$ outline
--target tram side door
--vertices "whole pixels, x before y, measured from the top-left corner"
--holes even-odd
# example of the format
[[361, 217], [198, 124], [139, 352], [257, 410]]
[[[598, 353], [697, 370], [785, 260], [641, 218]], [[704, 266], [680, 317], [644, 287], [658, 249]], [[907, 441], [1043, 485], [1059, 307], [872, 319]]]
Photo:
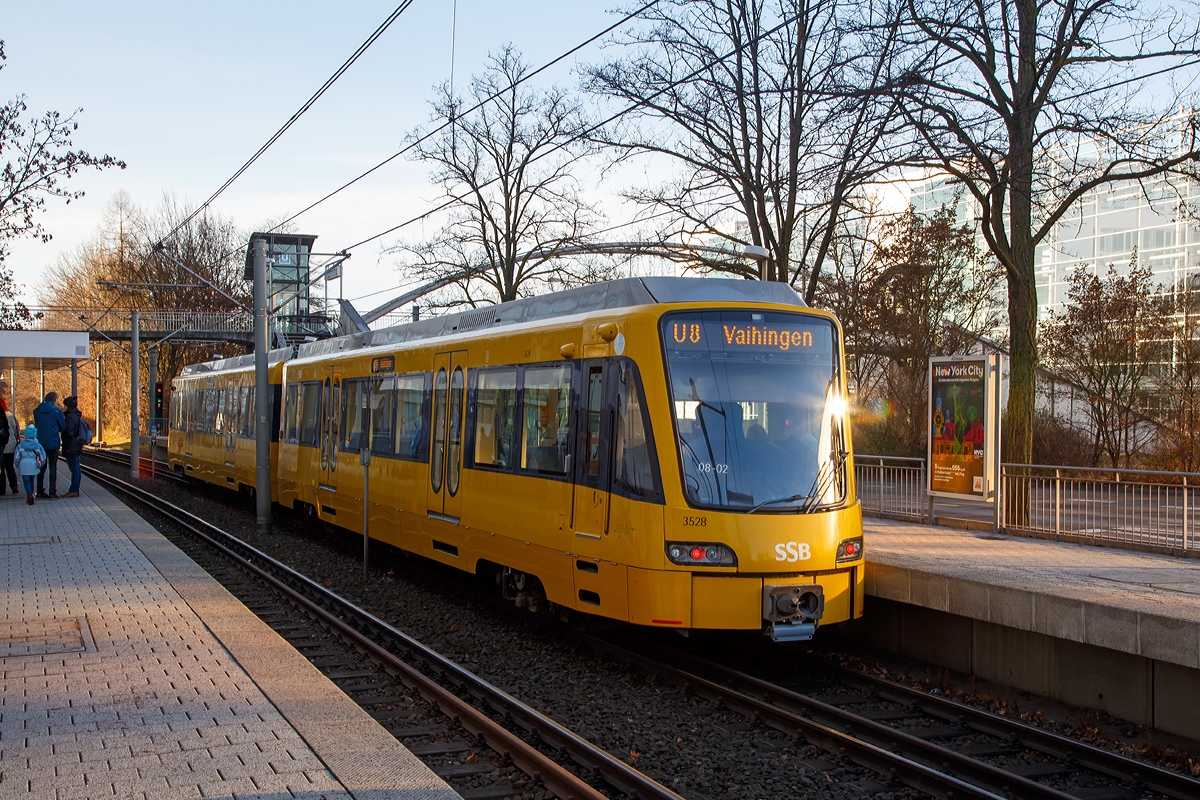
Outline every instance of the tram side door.
[[599, 548], [584, 546], [586, 540], [601, 541], [608, 535], [611, 480], [610, 460], [613, 418], [612, 410], [606, 409], [607, 383], [607, 366], [602, 358], [583, 361], [578, 423], [579, 439], [577, 451], [580, 455], [576, 464], [572, 527], [582, 552], [598, 556]]
[[427, 510], [430, 517], [457, 524], [460, 518], [462, 502], [461, 491], [463, 435], [466, 389], [466, 363], [467, 351], [453, 351], [435, 354], [433, 404], [431, 415], [430, 482], [427, 491]]
[[336, 365], [322, 369], [320, 426], [320, 471], [318, 489], [318, 499], [323, 507], [328, 506], [336, 509], [339, 505], [336, 498], [337, 488], [336, 482], [340, 441], [341, 405], [341, 366]]

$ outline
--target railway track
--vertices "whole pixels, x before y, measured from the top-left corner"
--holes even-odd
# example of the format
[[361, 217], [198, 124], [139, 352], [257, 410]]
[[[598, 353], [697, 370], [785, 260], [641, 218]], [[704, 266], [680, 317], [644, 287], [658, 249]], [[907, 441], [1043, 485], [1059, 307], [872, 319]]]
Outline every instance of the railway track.
[[[936, 797], [1013, 798], [1078, 798], [1082, 800], [1126, 800], [1200, 797], [1200, 783], [1186, 776], [895, 683], [828, 664], [828, 677], [816, 691], [805, 685], [799, 692], [668, 647], [637, 640], [636, 653], [611, 641], [581, 635], [579, 640], [594, 651], [686, 687], [694, 694], [747, 717], [752, 725], [765, 725], [874, 771], [886, 785], [901, 783]], [[357, 629], [374, 632], [388, 627], [368, 615], [365, 622], [354, 624]], [[427, 663], [418, 657], [411, 659], [438, 673], [444, 669], [440, 656]], [[578, 635], [546, 620], [561, 638]], [[410, 731], [430, 724], [402, 717]], [[645, 796], [628, 787], [610, 783], [629, 796]], [[538, 735], [565, 750], [567, 740]], [[385, 708], [375, 713], [409, 713], [406, 708]], [[527, 620], [534, 615], [498, 604]], [[476, 600], [493, 601], [491, 596], [478, 593]], [[347, 615], [339, 606], [334, 616]], [[589, 766], [584, 775], [597, 775]], [[672, 777], [654, 773], [662, 781]]]
[[[168, 463], [154, 458], [142, 455], [139, 462], [139, 468], [144, 475], [165, 479], [176, 483], [188, 484], [187, 478], [173, 471]], [[83, 455], [116, 464], [128, 466], [130, 462], [130, 455], [122, 451], [112, 451], [88, 447], [83, 450]]]
[[[91, 467], [83, 468], [88, 477], [165, 517], [202, 545], [187, 546], [186, 551], [345, 691], [447, 781], [496, 773], [503, 779], [509, 764], [521, 772], [524, 778], [460, 790], [464, 797], [481, 800], [519, 795], [525, 786], [539, 785], [561, 798], [583, 800], [622, 796], [652, 800], [682, 800], [680, 796], [513, 697], [482, 680], [374, 616], [205, 521], [147, 491]], [[413, 697], [419, 695], [445, 716], [437, 721]], [[341, 643], [331, 644], [323, 632], [334, 634]], [[511, 721], [507, 726], [492, 715]]]
[[1003, 717], [840, 666], [827, 665], [834, 684], [819, 695], [807, 695], [693, 655], [639, 639], [639, 652], [594, 637], [589, 645], [597, 651], [689, 687], [691, 691], [782, 732], [792, 733], [906, 784], [938, 796], [968, 797], [1041, 798], [1048, 800], [1134, 800], [1163, 797], [1185, 799], [1200, 798], [1200, 782], [1192, 778]]

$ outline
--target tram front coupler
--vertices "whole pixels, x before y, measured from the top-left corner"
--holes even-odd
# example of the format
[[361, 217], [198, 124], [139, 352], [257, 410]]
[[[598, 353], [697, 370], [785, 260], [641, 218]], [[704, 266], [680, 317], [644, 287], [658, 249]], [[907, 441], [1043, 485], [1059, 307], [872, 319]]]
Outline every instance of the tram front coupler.
[[795, 585], [765, 585], [763, 589], [763, 618], [766, 623], [764, 632], [775, 641], [805, 641], [811, 639], [815, 633], [824, 611], [824, 599], [822, 586], [815, 584]]

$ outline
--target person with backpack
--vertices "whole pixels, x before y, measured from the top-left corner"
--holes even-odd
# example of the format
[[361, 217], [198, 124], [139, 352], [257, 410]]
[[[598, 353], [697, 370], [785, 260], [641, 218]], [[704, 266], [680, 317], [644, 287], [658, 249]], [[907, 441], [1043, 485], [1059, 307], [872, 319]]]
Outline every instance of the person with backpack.
[[67, 463], [71, 478], [69, 490], [62, 497], [67, 498], [78, 497], [81, 478], [80, 457], [85, 443], [83, 427], [85, 426], [76, 396], [70, 396], [65, 398], [63, 402], [66, 409], [64, 428], [61, 435], [62, 441], [61, 453]]
[[[43, 402], [36, 407], [34, 413], [34, 423], [36, 427], [38, 439], [44, 450], [44, 463], [37, 477], [37, 497], [48, 499], [59, 499], [56, 489], [57, 479], [57, 463], [60, 453], [62, 432], [65, 426], [65, 419], [63, 413], [57, 406], [57, 392], [50, 392], [45, 395]], [[49, 495], [44, 492], [44, 475], [49, 471]]]
[[11, 487], [12, 493], [16, 494], [17, 488], [16, 473], [12, 454], [20, 437], [20, 433], [15, 416], [9, 412], [7, 405], [2, 397], [0, 397], [0, 415], [3, 419], [3, 423], [0, 427], [0, 459], [0, 495], [4, 495], [6, 481]]
[[26, 428], [25, 437], [15, 448], [14, 455], [16, 464], [22, 476], [27, 496], [27, 505], [35, 505], [35, 496], [34, 492], [35, 480], [45, 466], [47, 459], [46, 452], [38, 440], [38, 431], [35, 426], [30, 425]]

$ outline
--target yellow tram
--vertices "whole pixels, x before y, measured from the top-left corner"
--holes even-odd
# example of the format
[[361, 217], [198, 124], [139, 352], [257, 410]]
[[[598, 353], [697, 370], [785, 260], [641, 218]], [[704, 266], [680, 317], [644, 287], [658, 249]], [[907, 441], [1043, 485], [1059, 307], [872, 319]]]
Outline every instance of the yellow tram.
[[[239, 491], [252, 494], [256, 487], [254, 397], [254, 356], [247, 355], [185, 366], [173, 383], [169, 411], [168, 462], [176, 472]], [[268, 358], [268, 381], [271, 388], [270, 401], [271, 465], [277, 464], [278, 437], [283, 362], [292, 355], [289, 347], [270, 351]], [[277, 486], [272, 481], [272, 500], [278, 501]]]
[[[362, 532], [365, 459], [370, 537], [466, 571], [493, 574], [506, 596], [531, 609], [567, 609], [642, 625], [682, 629], [763, 630], [779, 641], [810, 639], [818, 626], [861, 617], [863, 601], [862, 523], [854, 486], [840, 327], [830, 314], [805, 307], [789, 286], [777, 283], [711, 279], [631, 278], [506, 303], [401, 326], [301, 345], [295, 358], [275, 362], [271, 375], [281, 374], [282, 408], [272, 456], [274, 496], [283, 505], [352, 531]], [[204, 413], [172, 419], [171, 454], [188, 442], [187, 472], [217, 483], [253, 485], [253, 438], [245, 449], [190, 429]], [[216, 364], [186, 370], [177, 385], [244, 386], [245, 367]], [[209, 408], [208, 393], [192, 403]]]

